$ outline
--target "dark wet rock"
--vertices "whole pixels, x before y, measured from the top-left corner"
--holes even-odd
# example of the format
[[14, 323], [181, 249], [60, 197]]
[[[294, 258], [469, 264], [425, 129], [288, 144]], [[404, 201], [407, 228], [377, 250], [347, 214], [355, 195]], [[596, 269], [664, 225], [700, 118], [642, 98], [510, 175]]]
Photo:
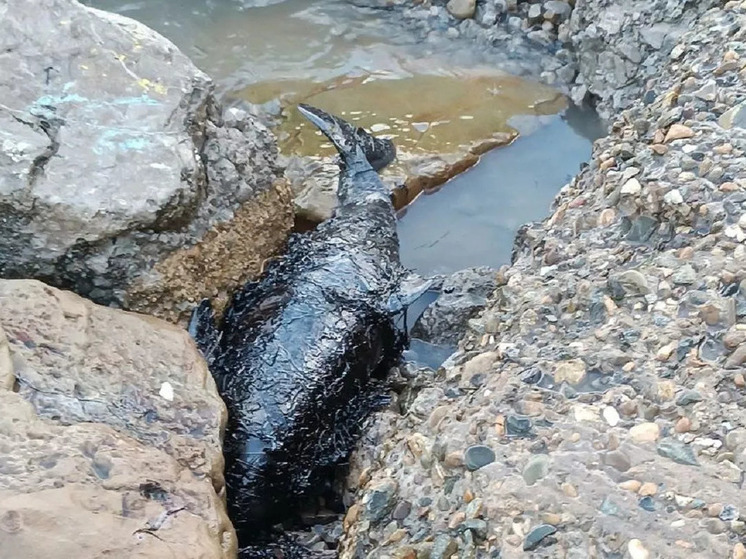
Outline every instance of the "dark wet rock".
[[732, 521], [737, 520], [740, 516], [739, 510], [733, 505], [725, 505], [722, 510], [718, 516], [722, 521], [728, 522]]
[[505, 418], [505, 424], [506, 434], [511, 437], [517, 437], [528, 438], [533, 436], [533, 424], [530, 418], [510, 415]]
[[557, 532], [557, 528], [548, 524], [543, 524], [534, 528], [528, 533], [524, 542], [523, 549], [525, 551], [530, 551], [535, 549], [549, 536]]
[[395, 498], [397, 491], [397, 485], [393, 482], [389, 481], [381, 484], [368, 493], [365, 508], [366, 517], [374, 524], [379, 522], [385, 518], [392, 509], [395, 503]]
[[670, 459], [678, 463], [687, 465], [698, 466], [699, 463], [691, 447], [682, 442], [675, 439], [668, 438], [660, 441], [657, 446], [657, 451], [660, 455]]
[[474, 537], [477, 541], [486, 539], [488, 534], [487, 527], [487, 522], [481, 519], [471, 519], [466, 521], [459, 525], [459, 531], [463, 532], [468, 530], [473, 533]]
[[703, 397], [699, 392], [691, 390], [686, 390], [679, 395], [676, 400], [676, 404], [680, 406], [686, 406], [690, 404], [702, 401]]
[[[71, 0], [45, 0], [32, 4], [14, 2], [0, 20], [0, 90], [4, 91], [0, 115], [0, 276], [37, 278], [100, 302], [158, 313], [170, 319], [186, 318], [186, 300], [233, 288], [259, 270], [259, 262], [277, 252], [291, 228], [290, 201], [277, 195], [276, 149], [272, 135], [249, 115], [237, 119], [223, 113], [213, 97], [213, 82], [169, 41], [134, 20], [89, 8]], [[186, 257], [175, 271], [167, 263], [203, 240], [210, 228], [232, 222], [243, 204], [245, 212], [268, 196], [275, 202], [250, 215], [255, 226], [266, 228], [257, 244], [247, 243], [240, 278], [222, 271], [229, 250], [215, 239], [190, 257], [195, 278], [191, 275]]]
[[649, 512], [653, 512], [656, 510], [656, 506], [655, 502], [653, 498], [649, 496], [645, 496], [638, 501], [638, 505], [643, 509]]
[[494, 451], [490, 448], [484, 445], [475, 445], [466, 449], [464, 453], [464, 463], [467, 469], [471, 471], [475, 471], [485, 466], [494, 462], [496, 458]]
[[442, 344], [454, 344], [458, 341], [466, 327], [468, 321], [483, 309], [496, 286], [496, 271], [487, 267], [479, 267], [460, 271], [444, 279], [438, 299], [427, 308], [416, 323], [412, 331], [413, 336], [431, 343]]
[[402, 520], [406, 518], [410, 513], [412, 506], [409, 501], [400, 501], [396, 506], [392, 513], [392, 517], [396, 520]]

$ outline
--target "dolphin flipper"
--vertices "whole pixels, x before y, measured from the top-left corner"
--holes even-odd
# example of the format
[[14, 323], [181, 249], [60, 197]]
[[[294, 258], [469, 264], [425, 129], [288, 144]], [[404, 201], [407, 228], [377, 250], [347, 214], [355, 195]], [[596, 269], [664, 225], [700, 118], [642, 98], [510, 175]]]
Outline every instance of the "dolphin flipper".
[[193, 309], [188, 327], [188, 331], [190, 335], [195, 341], [198, 348], [207, 362], [210, 367], [216, 356], [218, 346], [220, 339], [220, 334], [215, 324], [214, 313], [209, 299], [204, 299]]
[[388, 311], [392, 314], [399, 314], [416, 301], [433, 285], [434, 280], [422, 277], [414, 273], [408, 273], [400, 282], [398, 290], [389, 297], [387, 305]]

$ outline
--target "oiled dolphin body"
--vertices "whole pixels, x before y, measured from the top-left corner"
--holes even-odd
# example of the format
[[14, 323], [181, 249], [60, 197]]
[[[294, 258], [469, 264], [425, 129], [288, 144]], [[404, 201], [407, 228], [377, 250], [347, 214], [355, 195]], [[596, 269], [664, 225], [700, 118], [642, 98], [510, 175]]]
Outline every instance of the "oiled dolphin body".
[[371, 410], [375, 395], [374, 384], [400, 357], [406, 337], [396, 323], [397, 316], [427, 287], [427, 282], [410, 282], [400, 264], [395, 212], [389, 194], [368, 158], [379, 168], [393, 159], [393, 143], [377, 139], [337, 118], [303, 104], [298, 109], [330, 138], [340, 153], [339, 205], [334, 216], [308, 234], [292, 236], [285, 255], [271, 264], [260, 281], [247, 284], [233, 299], [218, 330], [213, 324], [209, 302], [203, 301], [193, 316], [190, 328], [206, 358], [230, 413], [225, 441], [226, 477], [230, 515], [242, 541], [248, 541], [255, 528], [287, 517], [299, 500], [318, 489], [331, 468], [349, 455], [363, 420]]

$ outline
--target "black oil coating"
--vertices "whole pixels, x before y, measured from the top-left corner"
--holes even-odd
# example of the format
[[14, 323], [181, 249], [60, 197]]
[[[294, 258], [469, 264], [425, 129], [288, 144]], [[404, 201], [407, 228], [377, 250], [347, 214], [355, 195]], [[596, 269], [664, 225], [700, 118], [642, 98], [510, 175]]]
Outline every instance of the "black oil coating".
[[[209, 306], [200, 305], [189, 328], [208, 357], [210, 368], [230, 413], [224, 446], [229, 513], [243, 546], [253, 544], [262, 528], [289, 517], [300, 500], [321, 490], [330, 470], [349, 456], [363, 422], [373, 407], [376, 380], [398, 361], [405, 343], [405, 334], [398, 329], [388, 303], [398, 290], [403, 273], [400, 264], [395, 212], [385, 187], [361, 150], [354, 134], [334, 143], [356, 150], [342, 154], [345, 161], [340, 178], [340, 206], [333, 217], [308, 234], [292, 236], [285, 257], [271, 263], [261, 281], [249, 283], [233, 297], [219, 330], [211, 326]], [[335, 133], [350, 134], [338, 126]], [[367, 144], [380, 147], [380, 141]]]

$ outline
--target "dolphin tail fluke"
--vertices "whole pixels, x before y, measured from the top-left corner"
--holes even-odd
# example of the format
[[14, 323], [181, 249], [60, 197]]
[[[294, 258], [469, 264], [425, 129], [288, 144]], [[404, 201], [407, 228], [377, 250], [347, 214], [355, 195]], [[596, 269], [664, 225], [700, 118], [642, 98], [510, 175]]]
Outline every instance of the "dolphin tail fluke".
[[354, 156], [358, 146], [349, 124], [319, 109], [306, 104], [299, 104], [298, 109], [301, 114], [318, 128], [333, 144], [345, 162]]
[[392, 141], [388, 139], [376, 138], [361, 128], [356, 127], [342, 119], [315, 107], [305, 104], [298, 104], [299, 112], [312, 123], [333, 143], [346, 165], [349, 165], [364, 158], [377, 172], [388, 164], [395, 158], [396, 150]]

